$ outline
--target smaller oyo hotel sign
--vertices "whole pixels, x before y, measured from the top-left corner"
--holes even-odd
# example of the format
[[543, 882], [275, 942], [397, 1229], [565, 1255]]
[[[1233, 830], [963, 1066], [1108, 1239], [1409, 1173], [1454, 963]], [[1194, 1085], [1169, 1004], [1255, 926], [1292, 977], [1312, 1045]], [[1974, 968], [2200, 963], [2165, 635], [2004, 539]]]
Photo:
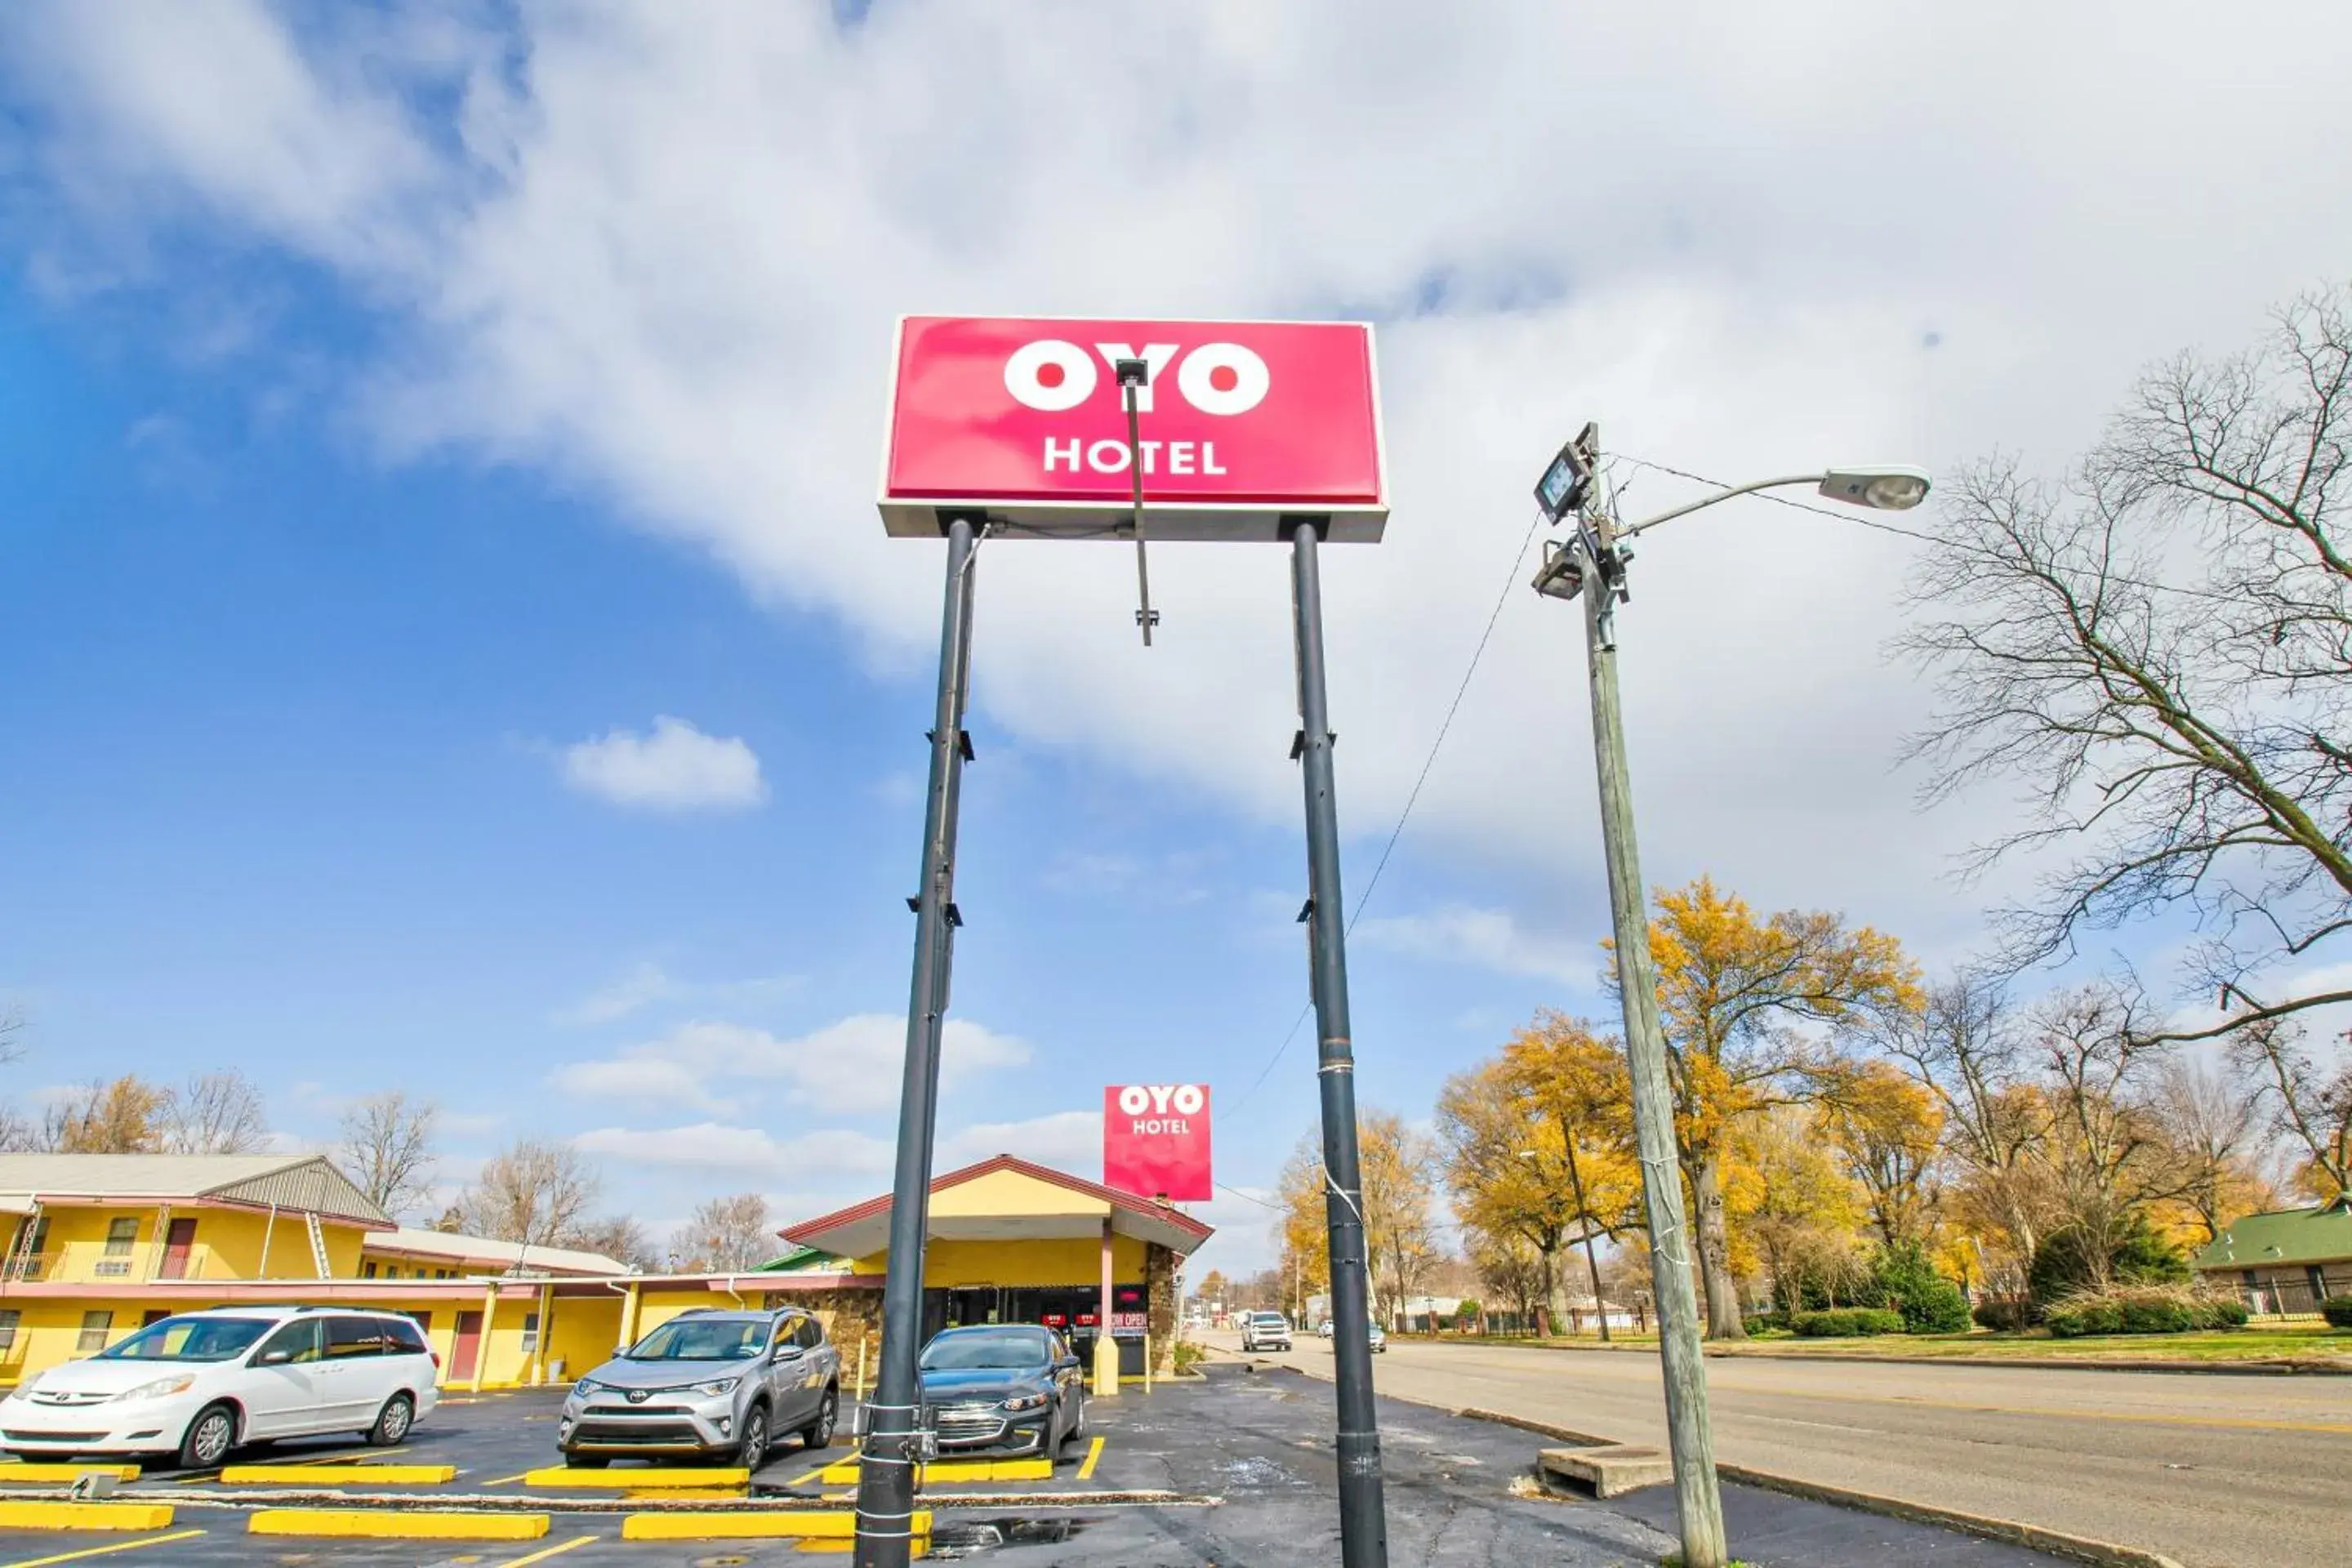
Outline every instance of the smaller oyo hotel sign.
[[1104, 1184], [1145, 1197], [1162, 1197], [1174, 1201], [1205, 1201], [1213, 1197], [1209, 1087], [1205, 1083], [1108, 1086], [1104, 1104]]
[[[1361, 323], [907, 317], [898, 321], [879, 507], [889, 534], [936, 538], [947, 514], [964, 512], [999, 523], [1008, 535], [1122, 538], [1131, 519], [1133, 470], [1141, 468], [1147, 540], [1277, 540], [1286, 516], [1312, 516], [1330, 542], [1379, 540], [1388, 506], [1370, 326]], [[1132, 445], [1117, 363], [1142, 360], [1149, 380], [1137, 393], [1138, 433]]]

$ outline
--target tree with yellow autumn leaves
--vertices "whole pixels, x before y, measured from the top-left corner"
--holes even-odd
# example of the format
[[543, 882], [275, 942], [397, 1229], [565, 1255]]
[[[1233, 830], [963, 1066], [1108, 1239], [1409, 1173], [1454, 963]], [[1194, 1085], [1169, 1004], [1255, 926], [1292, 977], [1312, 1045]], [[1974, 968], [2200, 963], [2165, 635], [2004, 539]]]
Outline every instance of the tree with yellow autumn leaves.
[[1438, 1136], [1456, 1218], [1472, 1237], [1525, 1244], [1539, 1259], [1543, 1301], [1554, 1323], [1569, 1321], [1568, 1293], [1559, 1255], [1565, 1247], [1581, 1244], [1595, 1302], [1602, 1295], [1597, 1246], [1640, 1225], [1640, 1172], [1631, 1144], [1630, 1087], [1621, 1043], [1597, 1036], [1586, 1022], [1547, 1012], [1513, 1037], [1497, 1058], [1447, 1079], [1437, 1104]]
[[1726, 1205], [1725, 1166], [1736, 1121], [1774, 1105], [1815, 1101], [1843, 1079], [1834, 1044], [1838, 1036], [1919, 1008], [1923, 1000], [1920, 973], [1895, 938], [1822, 911], [1783, 910], [1763, 918], [1704, 876], [1685, 888], [1658, 892], [1650, 933], [1676, 1109], [1676, 1140], [1690, 1193], [1709, 1338], [1740, 1338], [1745, 1332]]

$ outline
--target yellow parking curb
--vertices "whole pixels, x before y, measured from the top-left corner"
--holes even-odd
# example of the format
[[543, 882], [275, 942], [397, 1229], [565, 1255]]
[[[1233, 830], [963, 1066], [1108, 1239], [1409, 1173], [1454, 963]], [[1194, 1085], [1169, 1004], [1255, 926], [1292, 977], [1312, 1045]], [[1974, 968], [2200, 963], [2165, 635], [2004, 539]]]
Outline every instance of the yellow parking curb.
[[173, 1505], [127, 1502], [89, 1502], [37, 1500], [0, 1500], [0, 1528], [71, 1531], [144, 1531], [168, 1528], [173, 1520]]
[[[620, 1538], [631, 1541], [784, 1538], [845, 1540], [855, 1536], [856, 1518], [855, 1511], [775, 1510], [757, 1512], [669, 1512], [633, 1514], [625, 1518]], [[933, 1515], [928, 1510], [917, 1510], [910, 1518], [909, 1529], [919, 1542], [929, 1539]]]
[[[1045, 1458], [985, 1460], [978, 1459], [935, 1460], [918, 1468], [918, 1484], [1052, 1479], [1054, 1463]], [[858, 1461], [851, 1458], [825, 1468], [818, 1477], [823, 1483], [838, 1484], [857, 1480], [859, 1474]]]
[[303, 1483], [322, 1484], [365, 1483], [393, 1485], [427, 1485], [446, 1483], [454, 1479], [457, 1468], [453, 1465], [320, 1465], [248, 1464], [223, 1468], [216, 1479], [224, 1485]]
[[530, 1541], [543, 1538], [551, 1527], [550, 1515], [467, 1510], [432, 1510], [334, 1509], [265, 1509], [249, 1515], [249, 1534], [421, 1540]]
[[653, 1468], [631, 1469], [589, 1469], [559, 1467], [529, 1471], [522, 1479], [526, 1487], [634, 1490], [646, 1489], [708, 1489], [721, 1487], [748, 1487], [750, 1471], [742, 1468]]
[[69, 1483], [88, 1474], [111, 1475], [121, 1481], [136, 1480], [142, 1473], [140, 1466], [133, 1464], [94, 1464], [21, 1462], [0, 1465], [0, 1483]]

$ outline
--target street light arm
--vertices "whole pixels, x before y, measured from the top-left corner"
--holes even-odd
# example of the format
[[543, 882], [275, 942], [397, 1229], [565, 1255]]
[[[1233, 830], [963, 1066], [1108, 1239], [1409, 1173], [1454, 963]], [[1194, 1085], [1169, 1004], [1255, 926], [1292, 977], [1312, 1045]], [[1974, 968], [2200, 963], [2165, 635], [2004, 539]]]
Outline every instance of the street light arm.
[[1723, 489], [1699, 500], [1653, 516], [1628, 527], [1620, 528], [1616, 534], [1621, 539], [1630, 538], [1664, 522], [1742, 495], [1774, 488], [1796, 485], [1821, 485], [1829, 476], [1823, 472], [1767, 479]]

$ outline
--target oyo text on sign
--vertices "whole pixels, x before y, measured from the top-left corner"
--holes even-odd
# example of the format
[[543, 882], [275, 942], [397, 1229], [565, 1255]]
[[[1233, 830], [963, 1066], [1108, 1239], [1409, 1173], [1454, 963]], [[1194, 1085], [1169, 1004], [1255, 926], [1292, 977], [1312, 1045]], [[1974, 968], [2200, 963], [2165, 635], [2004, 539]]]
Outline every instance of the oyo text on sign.
[[[1349, 323], [1133, 321], [908, 317], [899, 326], [881, 507], [892, 532], [937, 532], [940, 510], [969, 509], [1048, 532], [1097, 536], [1131, 503], [1135, 469], [1142, 477], [1149, 538], [1269, 537], [1283, 514], [1328, 518], [1329, 537], [1376, 537], [1386, 506], [1369, 327]], [[1131, 442], [1119, 362], [1141, 361], [1148, 378], [1134, 393], [1138, 428]]]
[[1141, 1195], [1181, 1201], [1203, 1201], [1213, 1196], [1209, 1087], [1202, 1084], [1112, 1085], [1104, 1091], [1104, 1184]]

